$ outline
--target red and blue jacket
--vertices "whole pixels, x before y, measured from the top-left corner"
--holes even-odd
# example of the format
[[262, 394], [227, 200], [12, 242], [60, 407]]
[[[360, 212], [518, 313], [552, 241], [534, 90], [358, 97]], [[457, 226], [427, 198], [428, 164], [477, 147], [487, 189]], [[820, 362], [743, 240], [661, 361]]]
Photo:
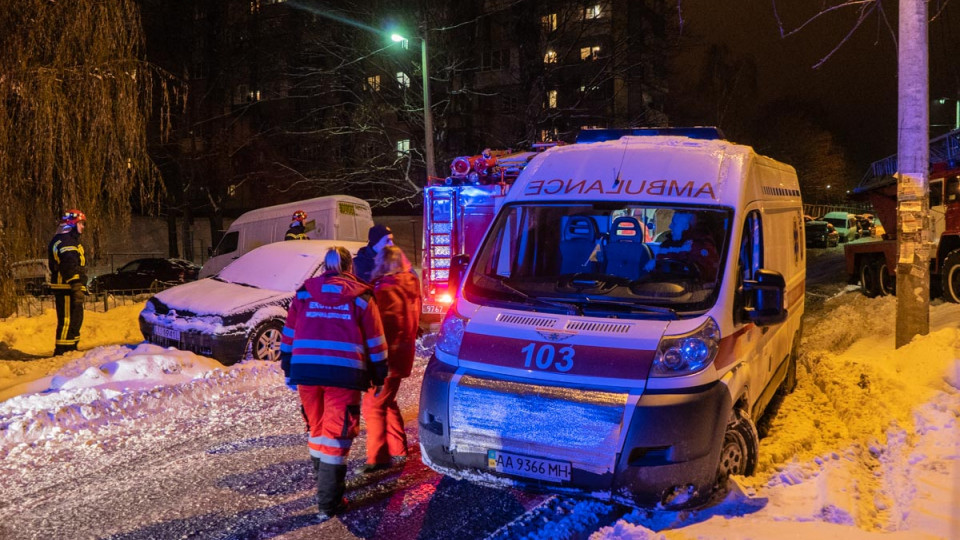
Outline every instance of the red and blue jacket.
[[371, 287], [359, 281], [354, 275], [329, 272], [305, 282], [291, 302], [280, 345], [281, 365], [289, 385], [329, 386], [362, 390], [382, 384], [387, 375], [387, 362], [388, 350], [380, 315]]

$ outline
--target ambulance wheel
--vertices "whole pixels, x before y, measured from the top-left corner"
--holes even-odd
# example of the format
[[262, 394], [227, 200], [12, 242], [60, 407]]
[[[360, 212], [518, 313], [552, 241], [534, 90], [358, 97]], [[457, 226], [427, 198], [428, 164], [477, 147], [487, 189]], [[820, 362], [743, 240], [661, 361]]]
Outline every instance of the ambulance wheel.
[[749, 476], [753, 474], [757, 465], [759, 449], [759, 437], [755, 424], [745, 412], [740, 409], [735, 409], [727, 426], [721, 451], [717, 474], [718, 484], [722, 486], [730, 475]]
[[948, 254], [944, 260], [941, 274], [942, 284], [942, 293], [945, 300], [955, 303], [960, 303], [960, 250], [955, 250]]
[[879, 261], [868, 259], [861, 264], [860, 271], [860, 279], [861, 291], [864, 296], [871, 298], [878, 296], [880, 287], [880, 280], [878, 272], [880, 266]]
[[255, 330], [249, 343], [252, 358], [256, 360], [275, 361], [279, 361], [280, 357], [280, 345], [282, 334], [283, 323], [279, 320], [273, 319], [263, 323]]

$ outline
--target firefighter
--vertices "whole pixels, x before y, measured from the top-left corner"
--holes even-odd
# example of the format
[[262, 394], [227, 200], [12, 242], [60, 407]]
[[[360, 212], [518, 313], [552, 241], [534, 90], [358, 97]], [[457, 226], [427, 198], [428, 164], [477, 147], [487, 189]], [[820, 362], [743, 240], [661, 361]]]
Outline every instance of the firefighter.
[[415, 356], [421, 306], [420, 283], [408, 259], [400, 248], [395, 246], [385, 246], [377, 255], [373, 276], [374, 296], [380, 311], [388, 346], [389, 375], [380, 394], [375, 396], [374, 390], [368, 390], [364, 397], [362, 410], [367, 430], [367, 461], [362, 472], [368, 473], [387, 468], [403, 462], [407, 455], [407, 441], [404, 429], [404, 422], [396, 398], [401, 381], [410, 375]]
[[55, 297], [57, 321], [54, 356], [77, 349], [83, 317], [84, 300], [87, 280], [84, 250], [79, 238], [85, 227], [85, 214], [78, 210], [72, 209], [65, 212], [61, 217], [57, 232], [48, 246], [48, 266], [50, 271], [51, 287]]
[[388, 226], [380, 224], [376, 224], [368, 230], [368, 244], [359, 250], [353, 261], [355, 272], [358, 277], [365, 282], [370, 283], [375, 263], [375, 256], [386, 246], [392, 246], [394, 237], [392, 231]]
[[343, 247], [332, 247], [324, 257], [325, 273], [307, 280], [299, 289], [289, 308], [281, 342], [281, 364], [288, 386], [298, 392], [309, 427], [309, 451], [317, 479], [318, 520], [324, 521], [346, 510], [347, 501], [343, 496], [345, 491], [346, 459], [359, 428], [361, 393], [373, 386], [378, 395], [387, 375], [387, 346], [379, 313], [371, 287], [359, 281], [350, 273], [351, 261], [349, 252]]
[[297, 210], [292, 217], [292, 221], [285, 235], [284, 240], [304, 240], [308, 239], [305, 230], [304, 224], [308, 215], [303, 210]]

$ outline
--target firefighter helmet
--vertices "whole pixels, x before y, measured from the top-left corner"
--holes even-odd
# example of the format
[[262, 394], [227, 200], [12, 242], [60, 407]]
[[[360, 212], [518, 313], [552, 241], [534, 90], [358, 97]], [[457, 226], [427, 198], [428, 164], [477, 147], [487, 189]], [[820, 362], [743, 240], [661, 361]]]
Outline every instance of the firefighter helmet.
[[302, 223], [306, 221], [307, 217], [306, 211], [298, 210], [293, 214], [293, 219], [294, 221], [298, 221]]
[[78, 222], [85, 221], [85, 215], [82, 211], [75, 209], [70, 209], [63, 213], [60, 219], [60, 223], [64, 225], [76, 225]]

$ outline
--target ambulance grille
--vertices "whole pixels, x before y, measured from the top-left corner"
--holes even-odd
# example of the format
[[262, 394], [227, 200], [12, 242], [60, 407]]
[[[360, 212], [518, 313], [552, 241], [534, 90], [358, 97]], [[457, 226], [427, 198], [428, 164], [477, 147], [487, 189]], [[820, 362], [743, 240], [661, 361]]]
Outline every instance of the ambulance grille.
[[620, 323], [606, 323], [575, 321], [571, 321], [566, 326], [566, 330], [587, 332], [624, 334], [630, 331], [632, 325]]
[[567, 388], [481, 378], [467, 374], [450, 391], [450, 444], [456, 451], [485, 453], [488, 449], [501, 449], [526, 455], [573, 462], [579, 467], [600, 475], [612, 471], [620, 444], [622, 423], [628, 394]]
[[521, 326], [530, 326], [540, 328], [551, 328], [555, 326], [558, 321], [555, 319], [520, 315], [502, 314], [497, 315], [497, 321], [506, 324]]

